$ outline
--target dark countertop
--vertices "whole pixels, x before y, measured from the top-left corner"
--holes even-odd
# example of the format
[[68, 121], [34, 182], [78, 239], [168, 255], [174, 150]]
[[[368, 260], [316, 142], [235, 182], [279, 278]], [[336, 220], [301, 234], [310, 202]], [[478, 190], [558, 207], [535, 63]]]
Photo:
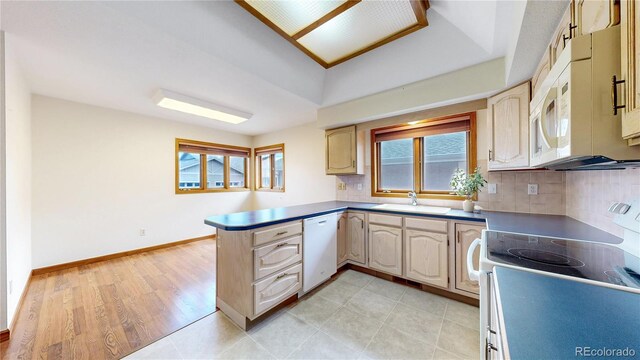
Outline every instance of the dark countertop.
[[589, 347], [593, 349], [634, 349], [635, 355], [628, 358], [640, 358], [640, 294], [518, 270], [500, 267], [495, 267], [494, 274], [497, 282], [504, 326], [503, 332], [506, 336], [510, 357], [514, 359], [576, 359], [576, 347]]
[[270, 225], [307, 218], [344, 210], [356, 210], [403, 215], [481, 222], [487, 224], [488, 229], [498, 231], [513, 232], [531, 235], [555, 237], [617, 244], [622, 242], [621, 238], [566, 216], [483, 211], [481, 214], [469, 213], [454, 208], [444, 215], [415, 213], [380, 209], [375, 209], [376, 203], [351, 202], [343, 201], [329, 201], [323, 202], [287, 207], [267, 209], [212, 216], [205, 219], [205, 223], [220, 229], [231, 231], [239, 231], [248, 230]]

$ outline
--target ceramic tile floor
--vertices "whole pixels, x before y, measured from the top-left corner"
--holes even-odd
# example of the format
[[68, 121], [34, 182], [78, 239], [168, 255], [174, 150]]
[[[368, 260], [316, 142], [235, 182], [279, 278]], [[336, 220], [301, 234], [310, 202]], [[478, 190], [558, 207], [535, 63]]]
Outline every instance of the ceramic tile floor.
[[478, 308], [348, 269], [334, 280], [273, 315], [247, 332], [240, 329], [219, 311], [160, 340], [130, 355], [126, 359], [358, 359], [479, 359], [479, 313]]

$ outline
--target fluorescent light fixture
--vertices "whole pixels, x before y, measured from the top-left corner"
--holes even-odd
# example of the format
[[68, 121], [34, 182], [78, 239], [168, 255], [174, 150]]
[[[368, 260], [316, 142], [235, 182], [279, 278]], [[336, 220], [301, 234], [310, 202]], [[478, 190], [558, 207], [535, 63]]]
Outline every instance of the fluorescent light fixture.
[[415, 125], [419, 123], [421, 121], [411, 121], [406, 124], [410, 125]]
[[157, 105], [161, 107], [189, 114], [203, 117], [215, 120], [236, 124], [242, 123], [252, 117], [252, 114], [233, 109], [202, 100], [180, 94], [163, 89], [159, 89], [153, 98]]

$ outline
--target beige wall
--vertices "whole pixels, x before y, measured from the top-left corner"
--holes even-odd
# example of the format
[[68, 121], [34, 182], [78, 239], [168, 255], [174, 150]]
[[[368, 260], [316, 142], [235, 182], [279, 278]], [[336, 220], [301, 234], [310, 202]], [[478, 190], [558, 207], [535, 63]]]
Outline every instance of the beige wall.
[[[497, 184], [497, 194], [488, 194], [486, 187], [479, 195], [478, 204], [487, 210], [551, 214], [565, 214], [564, 174], [550, 171], [496, 172], [487, 173], [487, 157], [488, 151], [486, 118], [487, 114], [485, 100], [477, 100], [439, 108], [358, 124], [358, 130], [365, 131], [366, 137], [365, 149], [366, 165], [365, 175], [337, 176], [337, 183], [344, 182], [347, 186], [347, 190], [336, 190], [336, 196], [338, 200], [395, 203], [408, 203], [408, 198], [371, 197], [371, 157], [370, 130], [374, 128], [412, 121], [472, 111], [477, 111], [477, 143], [478, 165], [488, 181]], [[451, 201], [427, 199], [418, 199], [420, 204], [458, 208], [462, 207], [460, 201]], [[537, 183], [539, 187], [539, 195], [527, 195], [527, 183]], [[363, 186], [361, 190], [357, 189], [359, 185]]]
[[[214, 233], [214, 229], [202, 222], [207, 216], [251, 209], [252, 192], [241, 192], [176, 195], [174, 188], [175, 164], [174, 143], [176, 137], [251, 147], [251, 137], [232, 133], [41, 96], [33, 96], [32, 101], [33, 137], [33, 267], [35, 268], [196, 237]], [[144, 228], [147, 236], [139, 236], [139, 230]]]
[[312, 125], [305, 125], [297, 127], [257, 136], [253, 140], [253, 146], [258, 147], [281, 143], [285, 143], [285, 192], [269, 192], [257, 191], [253, 192], [253, 209], [259, 209], [286, 206], [323, 201], [335, 200], [335, 176], [325, 175], [324, 131]]
[[31, 231], [32, 222], [31, 209], [31, 201], [32, 193], [31, 182], [32, 176], [31, 157], [31, 95], [26, 80], [23, 75], [15, 50], [14, 39], [10, 34], [6, 34], [5, 47], [5, 138], [1, 142], [5, 144], [6, 168], [6, 200], [6, 248], [7, 260], [6, 264], [7, 298], [7, 324], [11, 324], [19, 303], [20, 298], [30, 275], [31, 267], [32, 236]]
[[337, 127], [410, 112], [452, 104], [456, 104], [466, 100], [482, 98], [487, 94], [494, 93], [502, 89], [505, 84], [505, 69], [504, 58], [499, 58], [451, 72], [394, 88], [378, 93], [342, 103], [324, 107], [318, 110], [318, 123], [320, 127], [327, 128]]
[[640, 168], [617, 171], [613, 170], [607, 171], [579, 171], [566, 173], [566, 215], [604, 230], [618, 236], [622, 236], [623, 232], [621, 228], [613, 223], [613, 214], [608, 212], [609, 206], [615, 202], [629, 202], [640, 199]]

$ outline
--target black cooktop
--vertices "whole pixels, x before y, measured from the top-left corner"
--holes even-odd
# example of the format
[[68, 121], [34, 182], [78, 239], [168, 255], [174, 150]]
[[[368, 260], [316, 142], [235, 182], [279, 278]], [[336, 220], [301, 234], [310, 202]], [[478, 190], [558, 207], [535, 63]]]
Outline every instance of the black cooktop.
[[486, 231], [487, 249], [487, 258], [494, 262], [554, 273], [640, 289], [640, 259], [615, 246], [591, 242], [524, 235], [504, 232]]

